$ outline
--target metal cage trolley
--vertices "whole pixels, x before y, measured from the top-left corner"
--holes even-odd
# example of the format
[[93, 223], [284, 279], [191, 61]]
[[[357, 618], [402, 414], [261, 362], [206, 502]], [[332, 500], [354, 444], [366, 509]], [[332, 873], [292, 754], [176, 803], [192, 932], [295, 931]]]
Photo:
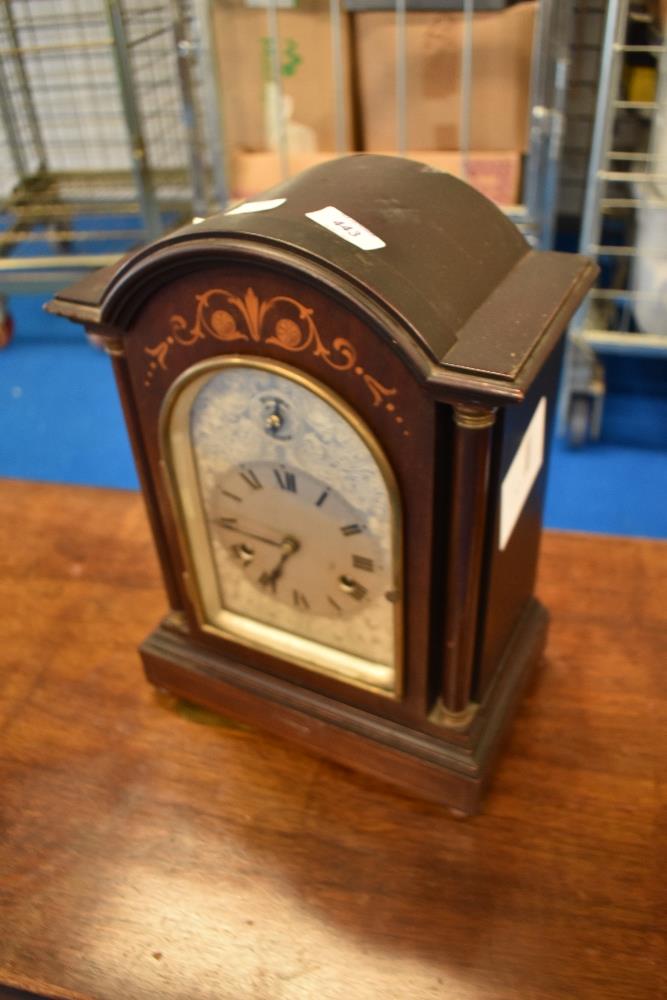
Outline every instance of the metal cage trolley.
[[0, 319], [6, 337], [8, 330], [5, 296], [28, 291], [47, 293], [88, 271], [116, 260], [128, 248], [155, 237], [166, 227], [225, 203], [217, 146], [217, 119], [209, 111], [216, 92], [210, 81], [206, 26], [199, 19], [207, 7], [178, 0], [1, 0], [0, 5], [0, 129], [3, 133], [0, 169]]
[[[476, 118], [481, 108], [486, 116], [499, 94], [476, 90], [481, 79], [486, 85], [493, 77], [478, 44], [478, 27], [484, 18], [514, 14], [512, 0], [301, 0], [210, 0], [218, 32], [220, 88], [227, 146], [227, 188], [242, 198], [296, 174], [319, 158], [353, 151], [386, 152], [418, 158], [425, 145], [414, 144], [415, 129], [424, 114], [424, 57], [430, 44], [441, 59], [433, 58], [425, 71], [430, 74], [430, 107], [459, 123], [444, 142], [437, 142], [429, 150], [457, 154], [460, 176], [476, 184], [475, 154], [491, 146], [476, 147]], [[530, 38], [521, 41], [530, 52], [526, 69], [526, 122], [514, 125], [517, 130], [527, 127], [518, 197], [497, 200], [534, 246], [546, 248], [552, 244], [565, 101], [569, 64], [573, 0], [539, 0], [516, 5], [534, 12]], [[253, 186], [247, 172], [239, 185], [233, 157], [239, 147], [244, 154], [273, 155], [273, 170], [263, 172], [268, 182]], [[293, 101], [294, 81], [299, 74], [304, 81], [301, 93], [311, 106], [310, 124], [319, 125], [326, 144], [308, 146], [309, 138]], [[385, 145], [368, 144], [367, 126], [374, 113], [364, 106], [364, 79], [373, 78]], [[362, 43], [362, 24], [368, 18], [383, 18], [382, 44]], [[312, 19], [312, 29], [301, 29], [305, 44], [317, 38], [317, 50], [307, 51], [295, 36], [298, 17]], [[434, 29], [429, 39], [426, 28], [415, 42], [415, 19], [431, 17]], [[385, 71], [380, 85], [376, 67], [368, 72], [368, 62], [382, 63]], [[500, 104], [505, 100], [500, 80]]]
[[612, 352], [630, 357], [667, 355], [667, 54], [664, 29], [650, 5], [622, 0], [610, 0], [607, 10], [596, 110], [580, 240], [580, 252], [599, 260], [601, 277], [571, 327], [561, 404], [561, 427], [575, 446], [597, 439], [601, 434], [605, 388], [605, 372], [601, 354]]

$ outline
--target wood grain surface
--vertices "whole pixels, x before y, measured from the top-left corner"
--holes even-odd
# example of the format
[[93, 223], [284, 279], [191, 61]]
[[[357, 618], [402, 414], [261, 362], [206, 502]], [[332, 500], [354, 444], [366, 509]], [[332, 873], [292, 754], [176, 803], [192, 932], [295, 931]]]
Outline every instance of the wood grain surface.
[[103, 1000], [343, 1000], [450, 998], [454, 1000], [545, 1000], [555, 998], [642, 1000], [665, 995], [664, 905], [666, 860], [664, 847], [665, 683], [667, 545], [656, 542], [546, 533], [537, 593], [553, 614], [544, 668], [522, 707], [483, 815], [458, 823], [443, 809], [399, 795], [388, 787], [197, 709], [162, 698], [142, 679], [136, 647], [166, 609], [140, 497], [130, 493], [4, 481], [0, 485], [0, 980], [9, 996], [32, 995]]

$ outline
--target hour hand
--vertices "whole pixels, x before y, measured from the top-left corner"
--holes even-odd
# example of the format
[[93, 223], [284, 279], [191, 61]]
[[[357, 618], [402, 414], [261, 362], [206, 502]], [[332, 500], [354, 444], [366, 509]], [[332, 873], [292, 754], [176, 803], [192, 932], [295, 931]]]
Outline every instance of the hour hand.
[[282, 554], [276, 566], [271, 571], [262, 573], [259, 581], [262, 586], [270, 587], [274, 594], [276, 591], [276, 585], [283, 573], [285, 563], [300, 547], [299, 542], [291, 536], [285, 536], [281, 543]]

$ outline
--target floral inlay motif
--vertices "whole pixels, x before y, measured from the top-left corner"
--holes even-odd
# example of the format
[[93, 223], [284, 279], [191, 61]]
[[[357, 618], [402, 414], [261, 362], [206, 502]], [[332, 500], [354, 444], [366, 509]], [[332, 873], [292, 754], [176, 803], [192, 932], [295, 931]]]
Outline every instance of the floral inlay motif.
[[[404, 421], [393, 400], [397, 395], [397, 388], [385, 386], [360, 364], [356, 347], [345, 337], [336, 337], [329, 346], [322, 340], [313, 316], [313, 310], [290, 296], [280, 294], [262, 302], [252, 288], [248, 288], [243, 298], [225, 289], [211, 289], [195, 297], [196, 313], [192, 327], [183, 315], [173, 314], [169, 321], [169, 334], [153, 346], [144, 349], [149, 359], [143, 385], [149, 388], [158, 369], [167, 370], [170, 353], [175, 346], [190, 347], [198, 341], [209, 337], [227, 343], [240, 341], [271, 344], [291, 353], [308, 351], [331, 368], [343, 372], [349, 372], [362, 379], [370, 394], [374, 406], [382, 406], [400, 426]], [[403, 429], [403, 434], [409, 437], [409, 431]]]

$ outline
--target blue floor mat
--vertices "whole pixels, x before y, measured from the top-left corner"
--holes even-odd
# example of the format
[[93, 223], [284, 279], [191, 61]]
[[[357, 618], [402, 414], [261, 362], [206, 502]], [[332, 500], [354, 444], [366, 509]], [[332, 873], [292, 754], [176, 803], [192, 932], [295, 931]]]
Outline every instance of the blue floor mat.
[[[45, 332], [45, 336], [22, 339], [19, 333], [10, 347], [0, 353], [0, 476], [70, 483], [136, 488], [137, 480], [108, 357], [77, 336], [51, 336]], [[43, 322], [48, 329], [52, 319], [45, 317]]]
[[[545, 511], [545, 524], [553, 528], [645, 537], [667, 538], [667, 453], [656, 449], [631, 447], [603, 441], [581, 450], [572, 450], [557, 439], [552, 451]], [[667, 410], [667, 403], [656, 401], [656, 408]], [[616, 402], [611, 396], [608, 401], [610, 409]]]
[[[78, 326], [43, 313], [41, 299], [35, 296], [17, 296], [9, 304], [17, 327], [14, 342], [0, 354], [0, 476], [112, 487], [137, 488], [137, 480], [108, 357], [89, 345]], [[604, 434], [601, 443], [574, 452], [557, 440], [553, 449], [546, 506], [546, 525], [556, 528], [648, 537], [667, 537], [667, 392], [658, 394], [654, 383], [648, 396], [635, 391], [611, 393], [606, 400]]]

